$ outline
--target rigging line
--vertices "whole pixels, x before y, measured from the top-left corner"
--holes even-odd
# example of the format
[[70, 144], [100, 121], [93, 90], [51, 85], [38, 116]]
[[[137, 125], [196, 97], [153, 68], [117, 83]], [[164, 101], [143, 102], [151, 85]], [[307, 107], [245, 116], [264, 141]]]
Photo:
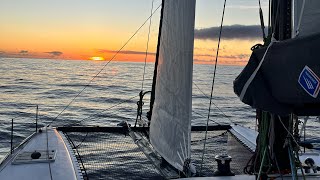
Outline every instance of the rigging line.
[[261, 6], [261, 4], [260, 0], [258, 0], [259, 4], [259, 10], [260, 24], [262, 32], [263, 39], [264, 43], [266, 41], [265, 28], [264, 22], [263, 13]]
[[214, 71], [212, 83], [211, 89], [210, 102], [208, 112], [206, 127], [205, 137], [204, 140], [202, 156], [201, 161], [200, 172], [200, 176], [202, 172], [202, 171], [204, 156], [206, 146], [206, 142], [207, 138], [208, 128], [210, 116], [211, 107], [212, 103], [213, 90], [215, 81], [216, 72], [218, 59], [219, 53], [220, 44], [221, 40], [222, 30], [224, 18], [226, 4], [226, 0], [224, 0], [224, 3], [222, 15], [220, 28], [219, 33], [218, 44], [216, 52], [216, 56], [215, 61]]
[[[230, 118], [217, 106], [213, 101], [212, 103], [225, 117], [233, 124], [234, 124]], [[209, 99], [210, 99], [209, 95], [208, 97], [207, 94], [204, 93], [194, 81], [193, 83], [201, 93]], [[216, 121], [210, 120], [214, 122]]]
[[31, 107], [27, 107], [27, 108], [21, 110], [24, 110], [29, 109], [29, 110], [25, 112], [21, 112], [21, 111], [17, 113], [20, 114], [16, 116], [11, 119], [15, 119], [21, 116], [22, 113], [27, 114], [27, 113], [31, 113], [32, 110]]
[[[207, 140], [211, 139], [215, 139], [215, 138], [223, 136], [227, 134], [229, 132], [227, 131], [226, 131], [222, 133], [211, 137], [207, 138]], [[205, 139], [198, 139], [200, 140], [195, 140], [191, 141], [191, 145], [197, 144], [203, 141]]]
[[81, 146], [83, 142], [87, 139], [88, 135], [89, 132], [86, 132], [86, 134], [84, 138], [82, 139], [78, 145], [74, 146], [76, 149], [80, 146]]
[[298, 36], [299, 34], [301, 24], [304, 11], [305, 7], [305, 0], [303, 0], [302, 6], [301, 6], [299, 18], [297, 27], [295, 33], [297, 34], [294, 36]]
[[92, 119], [92, 118], [101, 114], [106, 111], [118, 106], [137, 97], [140, 95], [135, 95], [137, 96], [134, 96], [128, 99], [122, 101], [117, 104], [114, 105], [109, 107], [109, 108], [103, 110], [97, 114], [91, 115], [93, 116], [89, 116], [85, 118], [84, 118], [78, 122], [80, 123], [85, 120], [90, 119], [88, 118]]
[[[143, 91], [144, 87], [145, 74], [146, 64], [148, 53], [149, 46], [150, 36], [151, 26], [152, 22], [152, 18], [150, 18], [148, 33], [148, 35], [146, 49], [144, 62], [143, 77], [142, 82], [141, 91]], [[152, 1], [151, 10], [151, 16], [153, 11], [154, 0]]]
[[49, 170], [50, 175], [50, 179], [53, 180], [51, 168], [51, 165], [49, 157], [49, 146], [48, 131], [48, 127], [46, 127], [46, 148], [47, 158]]
[[[192, 111], [192, 112], [204, 118], [205, 118], [205, 116], [193, 110]], [[218, 124], [219, 125], [223, 125], [211, 119], [209, 120], [212, 121], [214, 123]]]
[[274, 21], [274, 24], [272, 24], [273, 28], [272, 26], [272, 34], [274, 34], [275, 33], [277, 21], [279, 20], [278, 17], [280, 10], [280, 0], [279, 0], [277, 5], [276, 14]]
[[161, 3], [153, 12], [143, 23], [133, 34], [124, 44], [112, 57], [100, 70], [89, 82], [90, 83], [86, 84], [84, 88], [76, 95], [62, 111], [46, 126], [50, 126], [53, 122], [54, 121], [65, 111], [78, 96], [89, 86], [92, 82], [104, 69], [122, 50], [131, 40], [140, 30], [148, 21], [155, 13], [161, 6]]
[[292, 139], [298, 147], [300, 146], [298, 142], [297, 142], [295, 138], [292, 134], [287, 128], [282, 121], [281, 117], [279, 115], [278, 117], [280, 121], [280, 122], [289, 135], [293, 138]]

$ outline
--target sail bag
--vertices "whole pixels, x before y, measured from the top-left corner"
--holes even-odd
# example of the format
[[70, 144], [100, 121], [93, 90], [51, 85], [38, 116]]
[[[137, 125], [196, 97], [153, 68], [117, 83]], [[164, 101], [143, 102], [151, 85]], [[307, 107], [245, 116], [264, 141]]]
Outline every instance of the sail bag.
[[193, 50], [194, 44], [194, 29], [195, 7], [195, 0], [165, 0], [163, 12], [162, 28], [159, 53], [158, 71], [156, 80], [155, 97], [150, 128], [150, 139], [151, 143], [155, 149], [166, 161], [179, 170], [183, 170], [184, 161], [190, 157], [191, 127], [192, 95]]
[[[287, 115], [291, 113], [294, 113], [298, 115], [320, 115], [320, 97], [319, 93], [320, 87], [320, 33], [307, 36], [299, 36], [295, 38], [279, 42], [275, 42], [269, 49], [261, 66], [256, 75], [248, 87], [243, 97], [242, 101], [252, 107], [280, 115]], [[234, 80], [234, 91], [239, 97], [246, 83], [259, 64], [267, 48], [262, 48], [253, 51], [249, 61], [239, 76]]]

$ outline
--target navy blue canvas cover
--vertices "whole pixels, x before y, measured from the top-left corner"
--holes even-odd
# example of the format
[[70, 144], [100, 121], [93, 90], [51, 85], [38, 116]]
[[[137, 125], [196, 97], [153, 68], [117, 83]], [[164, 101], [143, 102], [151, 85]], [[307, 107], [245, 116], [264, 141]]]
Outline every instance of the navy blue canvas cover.
[[[298, 115], [320, 115], [320, 93], [318, 94], [320, 87], [320, 55], [320, 34], [316, 34], [308, 37], [299, 37], [292, 39], [274, 43], [269, 49], [262, 65], [255, 77], [249, 86], [242, 100], [245, 103], [255, 108], [270, 112], [279, 115], [287, 115], [291, 113], [294, 113]], [[243, 70], [234, 81], [234, 91], [239, 97], [245, 84], [260, 62], [267, 48], [261, 48], [253, 51], [253, 52], [248, 63]]]

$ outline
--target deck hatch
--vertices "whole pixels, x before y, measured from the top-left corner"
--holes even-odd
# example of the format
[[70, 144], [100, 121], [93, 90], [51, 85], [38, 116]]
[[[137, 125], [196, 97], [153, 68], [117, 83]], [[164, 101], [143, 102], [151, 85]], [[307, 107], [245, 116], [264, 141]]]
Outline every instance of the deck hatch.
[[[18, 154], [12, 162], [13, 165], [24, 164], [40, 163], [53, 162], [55, 161], [56, 155], [56, 150], [48, 150], [50, 151], [44, 150], [37, 150], [35, 151], [25, 151], [18, 153]], [[35, 152], [38, 153], [39, 153], [42, 155], [38, 158], [32, 158], [32, 154], [35, 154]]]

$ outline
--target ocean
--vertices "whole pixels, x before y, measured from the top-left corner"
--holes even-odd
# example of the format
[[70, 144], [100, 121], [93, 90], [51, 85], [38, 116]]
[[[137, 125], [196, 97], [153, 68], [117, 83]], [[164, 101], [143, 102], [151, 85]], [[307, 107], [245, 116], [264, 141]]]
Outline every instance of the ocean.
[[[14, 123], [14, 143], [16, 144], [35, 130], [36, 106], [39, 110], [38, 126], [42, 127], [52, 122], [52, 126], [73, 125], [108, 126], [115, 126], [122, 121], [127, 121], [133, 125], [136, 117], [138, 95], [142, 88], [142, 81], [144, 91], [151, 90], [152, 79], [154, 67], [153, 63], [146, 63], [144, 80], [143, 82], [144, 63], [130, 62], [110, 62], [93, 81], [91, 81], [108, 61], [57, 60], [49, 59], [5, 58], [0, 58], [0, 138], [0, 160], [9, 150], [10, 145], [11, 119]], [[241, 102], [233, 91], [233, 81], [243, 68], [242, 66], [230, 66], [218, 65], [214, 87], [213, 102], [210, 118], [210, 124], [225, 123], [237, 123], [248, 127], [255, 128], [255, 110]], [[193, 125], [206, 125], [214, 66], [208, 65], [194, 64], [193, 81]], [[143, 110], [143, 118], [145, 119], [149, 106], [150, 92], [145, 96]], [[308, 127], [312, 134], [317, 134], [316, 128], [320, 125], [315, 119]], [[74, 99], [66, 110], [63, 109]], [[81, 93], [85, 86], [87, 88]]]

